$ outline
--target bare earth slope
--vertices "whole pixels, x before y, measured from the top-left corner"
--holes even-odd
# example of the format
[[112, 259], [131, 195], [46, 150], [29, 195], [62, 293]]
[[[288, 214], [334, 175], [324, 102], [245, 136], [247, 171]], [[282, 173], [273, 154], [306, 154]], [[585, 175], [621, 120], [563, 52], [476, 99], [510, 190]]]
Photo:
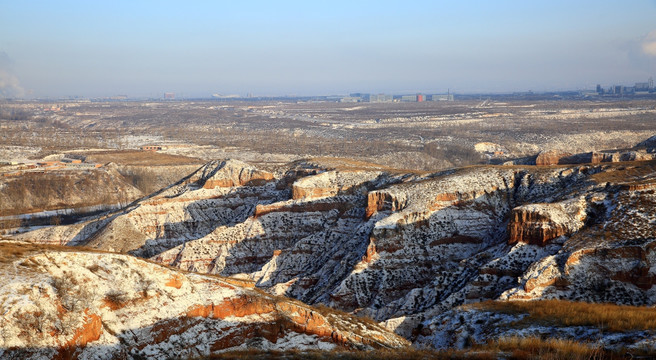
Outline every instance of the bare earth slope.
[[365, 323], [351, 316], [317, 310], [297, 301], [274, 297], [255, 289], [246, 282], [181, 272], [126, 255], [83, 251], [67, 248], [33, 245], [11, 242], [0, 242], [0, 274], [0, 308], [2, 312], [0, 334], [0, 358], [91, 358], [95, 359], [189, 357], [208, 356], [226, 350], [247, 349], [332, 349], [338, 347], [361, 349], [405, 347], [408, 342], [373, 323]]
[[115, 166], [110, 165], [99, 169], [87, 170], [64, 170], [38, 173], [34, 172], [27, 172], [19, 176], [6, 176], [0, 177], [0, 216], [27, 214], [51, 210], [78, 209], [97, 205], [110, 207], [121, 203], [125, 204], [142, 196], [141, 192], [133, 186], [116, 170]]

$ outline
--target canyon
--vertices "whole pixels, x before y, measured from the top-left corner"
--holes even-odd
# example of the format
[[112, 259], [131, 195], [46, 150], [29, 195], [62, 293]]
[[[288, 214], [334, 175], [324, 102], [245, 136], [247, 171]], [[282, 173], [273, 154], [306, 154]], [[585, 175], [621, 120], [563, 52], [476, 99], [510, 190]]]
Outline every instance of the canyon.
[[[533, 102], [470, 99], [452, 103], [347, 104], [302, 102], [185, 102], [67, 103], [55, 111], [41, 109], [44, 104], [11, 102], [2, 105], [23, 114], [21, 120], [0, 118], [0, 254], [1, 358], [198, 358], [232, 356], [238, 352], [309, 354], [313, 351], [338, 358], [341, 354], [405, 354], [424, 349], [437, 358], [454, 350], [464, 357], [491, 350], [491, 357], [510, 357], [512, 353], [493, 346], [514, 341], [571, 341], [590, 350], [647, 357], [655, 352], [656, 248], [656, 138], [653, 134], [654, 103], [646, 99], [603, 101], [578, 100]], [[65, 159], [81, 161], [69, 168]]]
[[[531, 301], [551, 299], [644, 306], [653, 306], [656, 300], [655, 206], [656, 164], [653, 160], [582, 163], [543, 166], [527, 165], [481, 165], [434, 172], [410, 172], [340, 159], [318, 158], [298, 161], [267, 171], [237, 160], [212, 161], [175, 183], [120, 209], [73, 224], [42, 228], [11, 236], [16, 241], [53, 246], [80, 246], [98, 251], [127, 254], [184, 271], [223, 277], [248, 283], [269, 296], [282, 296], [368, 318], [418, 346], [434, 347], [462, 345], [462, 341], [446, 342], [438, 339], [458, 325], [444, 316], [460, 316], [462, 307], [485, 301]], [[624, 337], [613, 346], [638, 346], [638, 338]], [[499, 334], [479, 331], [475, 341], [487, 341]], [[205, 306], [193, 311], [206, 317], [219, 309]], [[653, 148], [639, 150], [651, 155]]]

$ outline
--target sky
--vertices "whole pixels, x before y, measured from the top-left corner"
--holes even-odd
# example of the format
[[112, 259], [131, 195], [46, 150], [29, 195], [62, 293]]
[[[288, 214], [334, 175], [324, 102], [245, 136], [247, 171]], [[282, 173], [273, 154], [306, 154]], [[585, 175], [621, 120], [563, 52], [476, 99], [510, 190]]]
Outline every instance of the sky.
[[256, 96], [345, 94], [353, 92], [378, 93], [465, 93], [593, 89], [598, 83], [607, 86], [618, 84], [629, 86], [656, 76], [656, 0], [606, 1], [569, 0], [533, 1], [384, 1], [163, 1], [30, 1], [0, 0], [0, 97], [42, 98], [47, 97], [99, 97], [119, 95], [134, 97], [161, 97], [164, 92], [175, 92], [177, 97], [208, 97], [214, 94], [252, 94]]

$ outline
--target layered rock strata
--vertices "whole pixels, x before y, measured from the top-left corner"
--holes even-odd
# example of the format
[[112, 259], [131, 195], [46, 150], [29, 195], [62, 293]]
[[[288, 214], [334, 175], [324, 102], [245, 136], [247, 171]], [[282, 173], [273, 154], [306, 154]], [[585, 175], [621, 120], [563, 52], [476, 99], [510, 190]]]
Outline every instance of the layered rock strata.
[[2, 260], [0, 267], [5, 274], [0, 281], [0, 304], [3, 325], [0, 340], [0, 357], [29, 359], [46, 358], [163, 358], [172, 355], [185, 358], [207, 356], [228, 350], [246, 349], [332, 349], [341, 347], [355, 349], [393, 348], [407, 346], [408, 342], [374, 324], [362, 322], [356, 318], [310, 307], [297, 301], [273, 297], [248, 287], [246, 282], [180, 272], [125, 255], [76, 251], [52, 248], [41, 248], [18, 243], [0, 243], [2, 252], [12, 251], [16, 256], [13, 261]]
[[564, 235], [569, 235], [577, 231], [584, 226], [587, 215], [585, 211], [585, 199], [572, 199], [560, 203], [542, 204], [532, 204], [520, 206], [513, 209], [511, 213], [508, 228], [509, 238], [508, 243], [512, 245], [520, 242], [534, 245], [543, 246], [553, 239], [557, 238]]
[[[536, 166], [480, 166], [428, 174], [402, 174], [371, 170], [305, 168], [299, 164], [277, 172], [282, 178], [230, 187], [203, 188], [202, 180], [214, 175], [197, 174], [109, 218], [85, 243], [99, 248], [128, 251], [180, 269], [245, 278], [271, 294], [291, 296], [312, 304], [321, 303], [352, 313], [367, 315], [411, 339], [433, 319], [459, 305], [490, 299], [519, 299], [528, 300], [557, 297], [565, 299], [647, 305], [656, 303], [652, 268], [655, 213], [656, 166], [651, 162], [608, 163], [580, 165]], [[56, 233], [50, 228], [23, 235], [33, 239]], [[207, 174], [229, 165], [208, 167]]]

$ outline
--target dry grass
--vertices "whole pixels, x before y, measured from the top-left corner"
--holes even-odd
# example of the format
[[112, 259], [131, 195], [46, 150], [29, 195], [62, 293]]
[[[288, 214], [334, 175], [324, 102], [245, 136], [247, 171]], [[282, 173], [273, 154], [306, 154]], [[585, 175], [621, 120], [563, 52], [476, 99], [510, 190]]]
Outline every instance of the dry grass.
[[488, 301], [472, 305], [476, 308], [511, 314], [528, 313], [527, 317], [516, 325], [535, 323], [540, 323], [553, 326], [593, 326], [609, 332], [620, 332], [636, 330], [648, 330], [656, 328], [656, 308], [607, 304], [600, 304], [559, 300], [540, 300], [538, 301]]
[[173, 155], [150, 151], [130, 150], [121, 150], [117, 151], [104, 151], [87, 153], [87, 161], [101, 163], [113, 162], [122, 165], [145, 165], [149, 166], [180, 165], [199, 165], [205, 163], [202, 160], [195, 158], [178, 155]]
[[242, 359], [255, 360], [274, 359], [297, 360], [330, 360], [334, 359], [347, 360], [370, 360], [374, 359], [387, 360], [395, 360], [399, 359], [416, 360], [424, 359], [428, 360], [453, 359], [497, 359], [493, 355], [484, 352], [467, 355], [465, 352], [443, 352], [419, 350], [411, 348], [406, 348], [402, 349], [395, 349], [368, 351], [350, 351], [346, 349], [341, 349], [330, 351], [301, 351], [297, 350], [279, 351], [245, 350], [247, 351], [228, 352], [201, 359]]
[[[75, 246], [75, 247], [47, 244], [41, 244], [17, 241], [0, 237], [0, 264], [6, 263], [10, 263], [28, 256], [50, 252], [77, 252], [94, 253], [115, 254], [114, 252], [91, 248], [83, 246]], [[122, 254], [126, 256], [130, 256], [132, 255]], [[150, 262], [158, 265], [162, 265], [152, 262]]]
[[40, 248], [36, 245], [23, 243], [0, 241], [0, 264], [7, 263], [11, 263], [32, 253], [36, 252]]
[[411, 360], [425, 359], [430, 360], [455, 359], [488, 360], [497, 359], [526, 360], [531, 359], [563, 360], [622, 359], [629, 357], [621, 354], [605, 351], [589, 345], [568, 340], [542, 340], [538, 338], [509, 338], [465, 350], [451, 350], [439, 351], [419, 350], [412, 348], [395, 349], [368, 351], [351, 351], [344, 349], [329, 351], [300, 351], [296, 350], [284, 351], [272, 351], [250, 350], [224, 353], [201, 359], [246, 359], [250, 360], [273, 359], [299, 360], [303, 359], [316, 360], [371, 360], [375, 359], [386, 360], [406, 359]]
[[334, 359], [345, 360], [389, 360], [404, 359], [415, 360], [422, 359], [431, 360], [454, 359], [490, 360], [495, 359], [524, 360], [597, 360], [607, 359], [611, 360], [632, 358], [636, 356], [640, 358], [653, 358], [654, 353], [640, 352], [633, 354], [614, 352], [604, 350], [597, 346], [570, 340], [558, 339], [542, 339], [534, 337], [526, 338], [513, 337], [502, 339], [463, 350], [445, 350], [441, 351], [419, 350], [412, 348], [373, 350], [375, 351], [354, 351], [341, 348], [331, 351], [301, 351], [297, 350], [281, 351], [250, 350], [224, 353], [201, 359], [246, 359], [250, 360], [273, 359], [299, 360], [303, 359], [316, 360], [330, 360]]
[[609, 359], [622, 358], [617, 354], [606, 352], [598, 347], [570, 340], [560, 339], [542, 339], [534, 337], [525, 338], [515, 337], [510, 338], [504, 338], [486, 345], [484, 348], [497, 353], [509, 353], [508, 359], [524, 359], [573, 360], [602, 359]]
[[642, 181], [647, 180], [653, 176], [656, 171], [656, 161], [639, 161], [623, 162], [619, 164], [613, 164], [608, 170], [592, 175], [591, 178], [597, 183], [605, 183], [607, 182], [612, 184], [625, 183], [638, 183]]
[[304, 161], [319, 165], [323, 167], [344, 171], [384, 171], [395, 174], [403, 174], [410, 173], [420, 175], [428, 174], [430, 172], [408, 169], [400, 169], [374, 163], [345, 158], [329, 157], [315, 157]]

